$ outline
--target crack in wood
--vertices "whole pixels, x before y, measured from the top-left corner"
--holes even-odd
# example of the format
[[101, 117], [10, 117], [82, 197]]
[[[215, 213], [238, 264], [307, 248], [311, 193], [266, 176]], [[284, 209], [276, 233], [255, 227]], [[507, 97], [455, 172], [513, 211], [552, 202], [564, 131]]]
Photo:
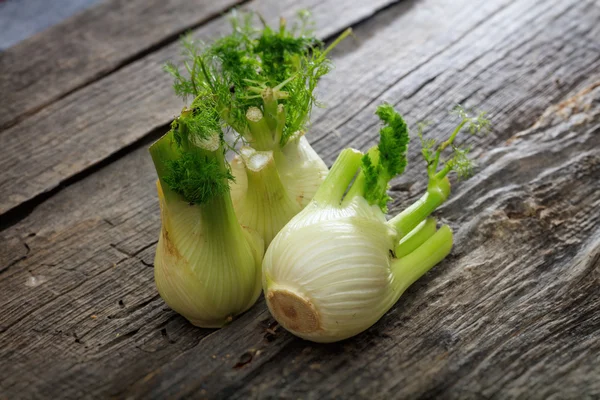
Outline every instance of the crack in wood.
[[29, 246], [26, 242], [22, 242], [22, 244], [25, 248], [26, 249], [26, 253], [22, 256], [14, 260], [5, 266], [1, 268], [0, 269], [0, 275], [9, 271], [11, 267], [12, 267], [22, 261], [26, 260], [30, 254], [31, 250]]

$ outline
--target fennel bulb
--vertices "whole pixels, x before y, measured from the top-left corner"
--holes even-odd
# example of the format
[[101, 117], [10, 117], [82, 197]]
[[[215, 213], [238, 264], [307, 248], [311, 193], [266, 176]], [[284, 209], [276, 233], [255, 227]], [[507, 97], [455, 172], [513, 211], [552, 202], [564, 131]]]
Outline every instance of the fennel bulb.
[[[292, 219], [276, 236], [267, 250], [263, 263], [263, 286], [269, 311], [282, 326], [297, 336], [317, 342], [333, 342], [353, 336], [367, 329], [392, 307], [407, 288], [430, 269], [446, 257], [452, 247], [452, 231], [445, 225], [436, 230], [435, 220], [427, 217], [448, 198], [450, 187], [447, 175], [451, 170], [466, 168], [465, 151], [455, 146], [455, 155], [437, 172], [441, 151], [453, 144], [456, 134], [468, 123], [474, 131], [488, 125], [482, 118], [475, 120], [463, 115], [463, 121], [448, 140], [432, 151], [436, 144], [430, 141], [424, 141], [424, 155], [428, 163], [429, 183], [426, 194], [412, 206], [387, 222], [384, 210], [389, 198], [386, 193], [389, 180], [403, 171], [406, 164], [405, 153], [408, 140], [408, 130], [403, 120], [388, 104], [378, 107], [377, 115], [387, 124], [380, 132], [380, 144], [365, 155], [351, 148], [342, 151], [325, 180], [308, 206]], [[354, 178], [360, 166], [360, 173]]]
[[235, 181], [231, 186], [232, 197], [237, 216], [242, 225], [252, 227], [261, 235], [267, 247], [273, 238], [286, 223], [308, 204], [327, 175], [328, 169], [325, 164], [312, 148], [301, 131], [298, 133], [288, 140], [283, 148], [265, 151], [257, 151], [251, 147], [242, 147], [237, 155], [231, 163], [232, 171]]
[[210, 99], [205, 98], [198, 99], [175, 120], [170, 131], [150, 147], [150, 151], [159, 179], [157, 183], [162, 225], [156, 252], [154, 267], [156, 285], [161, 296], [170, 307], [197, 326], [210, 328], [222, 326], [254, 305], [260, 293], [261, 262], [264, 246], [262, 239], [255, 231], [241, 226], [235, 214], [229, 191], [229, 182], [232, 178], [225, 161], [218, 117], [210, 105]]

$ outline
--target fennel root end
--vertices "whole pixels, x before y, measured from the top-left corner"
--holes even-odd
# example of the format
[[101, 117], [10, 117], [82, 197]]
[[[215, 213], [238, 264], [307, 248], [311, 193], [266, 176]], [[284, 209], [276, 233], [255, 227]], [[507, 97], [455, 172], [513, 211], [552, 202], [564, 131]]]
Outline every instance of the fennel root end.
[[321, 329], [321, 320], [319, 315], [313, 304], [303, 296], [286, 289], [275, 289], [268, 291], [266, 297], [269, 308], [276, 320], [282, 324], [287, 329], [294, 332], [305, 333], [311, 333]]

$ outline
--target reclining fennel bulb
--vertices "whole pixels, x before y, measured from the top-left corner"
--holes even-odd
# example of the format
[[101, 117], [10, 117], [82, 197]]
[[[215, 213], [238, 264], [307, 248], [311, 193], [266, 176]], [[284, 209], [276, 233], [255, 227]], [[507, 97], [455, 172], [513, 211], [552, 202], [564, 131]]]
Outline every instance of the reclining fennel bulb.
[[[467, 124], [474, 132], [488, 125], [482, 117], [473, 120], [464, 115], [462, 121], [447, 141], [438, 146], [430, 141], [423, 141], [423, 153], [428, 164], [429, 185], [425, 195], [405, 211], [388, 221], [384, 213], [388, 197], [386, 191], [389, 180], [403, 171], [406, 164], [405, 154], [408, 141], [408, 130], [402, 118], [388, 105], [378, 107], [377, 115], [387, 124], [380, 130], [380, 145], [364, 155], [356, 150], [346, 149], [340, 155], [311, 202], [278, 233], [267, 250], [263, 263], [263, 286], [268, 307], [275, 318], [282, 326], [297, 336], [317, 342], [333, 342], [353, 336], [368, 328], [393, 306], [408, 287], [450, 253], [453, 241], [451, 229], [445, 225], [436, 230], [434, 220], [427, 217], [447, 199], [451, 188], [446, 174], [452, 170], [466, 168], [465, 151], [455, 146], [454, 156], [438, 171], [441, 152], [453, 143], [457, 133]], [[354, 178], [352, 186], [345, 192]]]

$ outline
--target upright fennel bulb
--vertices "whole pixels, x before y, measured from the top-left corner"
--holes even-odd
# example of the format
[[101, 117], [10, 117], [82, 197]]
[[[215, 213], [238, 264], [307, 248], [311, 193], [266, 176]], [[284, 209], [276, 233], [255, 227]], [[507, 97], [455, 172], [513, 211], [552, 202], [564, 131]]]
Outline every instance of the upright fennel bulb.
[[[376, 112], [386, 125], [380, 132], [380, 144], [365, 155], [351, 148], [342, 151], [325, 180], [308, 206], [291, 220], [272, 241], [263, 260], [263, 286], [269, 310], [282, 326], [299, 337], [318, 342], [333, 342], [353, 336], [367, 329], [392, 307], [407, 288], [448, 254], [452, 246], [452, 232], [446, 224], [436, 231], [436, 221], [427, 217], [447, 199], [451, 189], [446, 174], [455, 169], [463, 173], [468, 167], [464, 151], [456, 146], [454, 156], [438, 170], [441, 152], [453, 143], [458, 132], [467, 124], [474, 132], [488, 125], [482, 118], [472, 119], [463, 114], [463, 120], [447, 141], [437, 146], [435, 142], [425, 140], [423, 153], [428, 164], [429, 186], [423, 197], [402, 213], [387, 222], [384, 212], [389, 198], [387, 192], [389, 180], [404, 171], [406, 163], [405, 153], [408, 141], [408, 130], [402, 118], [388, 105], [381, 105]], [[354, 178], [360, 165], [360, 172], [346, 194], [346, 189]]]
[[174, 65], [169, 64], [166, 69], [175, 79], [175, 91], [182, 96], [196, 96], [204, 92], [210, 93], [216, 103], [221, 123], [228, 128], [244, 143], [244, 147], [232, 162], [232, 173], [235, 179], [232, 185], [232, 196], [235, 210], [241, 224], [260, 232], [266, 247], [278, 231], [311, 200], [327, 173], [327, 167], [303, 136], [309, 120], [311, 110], [316, 101], [314, 91], [320, 78], [332, 69], [326, 54], [351, 32], [347, 30], [326, 50], [309, 29], [305, 14], [300, 17], [300, 23], [288, 28], [285, 19], [281, 19], [279, 29], [273, 29], [264, 23], [261, 29], [252, 27], [252, 14], [245, 14], [238, 18], [232, 18], [233, 32], [209, 45], [197, 45], [190, 40], [184, 40], [186, 77]]
[[220, 327], [253, 305], [260, 294], [261, 263], [264, 246], [262, 239], [256, 232], [241, 226], [235, 214], [229, 191], [229, 183], [232, 177], [224, 158], [224, 152], [218, 116], [211, 106], [210, 98], [205, 96], [198, 99], [175, 120], [170, 131], [150, 147], [150, 151], [159, 178], [157, 185], [161, 211], [162, 226], [156, 252], [154, 268], [156, 285], [161, 296], [172, 309], [181, 314], [197, 327]]
[[235, 182], [232, 186], [232, 196], [238, 218], [243, 225], [250, 226], [261, 234], [267, 246], [283, 226], [309, 203], [327, 174], [328, 168], [312, 148], [301, 132], [297, 132], [286, 144], [282, 149], [273, 151], [257, 151], [251, 147], [241, 147], [239, 154], [234, 159], [231, 164]]

